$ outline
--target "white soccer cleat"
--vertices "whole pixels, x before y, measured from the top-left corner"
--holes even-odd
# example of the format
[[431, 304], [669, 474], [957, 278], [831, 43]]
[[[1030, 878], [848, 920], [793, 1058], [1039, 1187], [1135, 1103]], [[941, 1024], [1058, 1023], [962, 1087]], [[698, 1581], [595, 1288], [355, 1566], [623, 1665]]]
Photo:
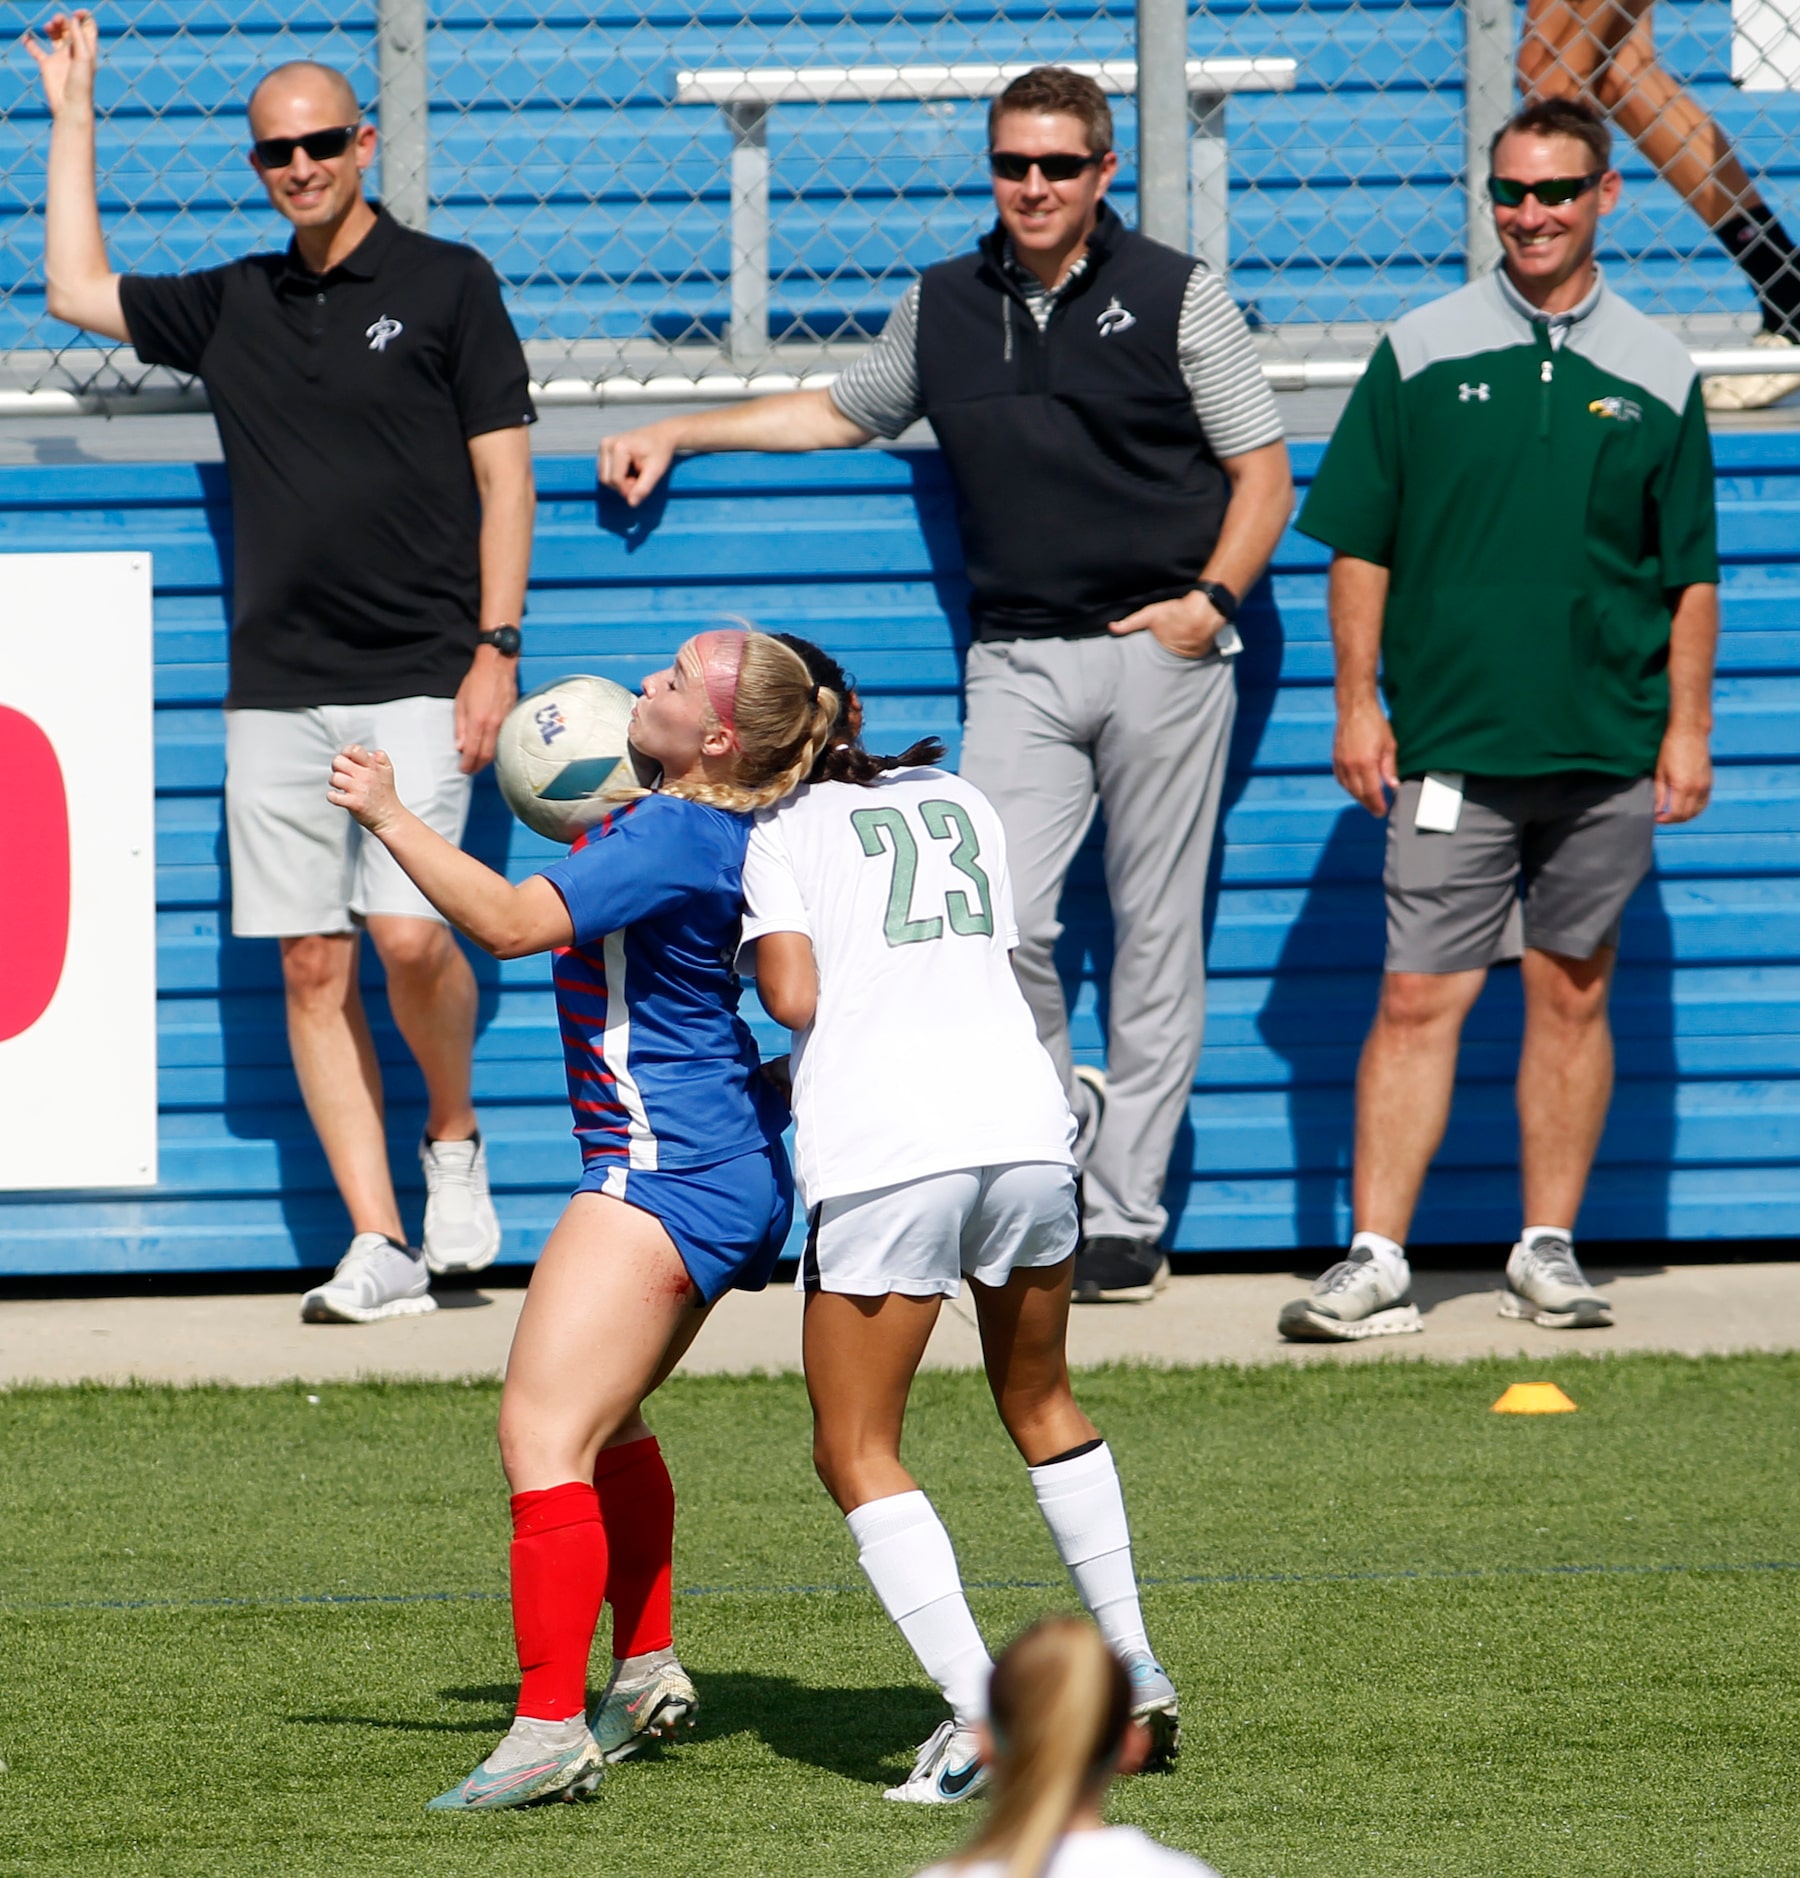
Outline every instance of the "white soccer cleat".
[[421, 1141], [419, 1155], [427, 1190], [423, 1243], [424, 1260], [430, 1271], [439, 1275], [477, 1273], [493, 1263], [501, 1246], [501, 1231], [489, 1192], [485, 1148], [479, 1134], [465, 1141]]
[[[1741, 375], [1715, 375], [1702, 379], [1702, 397], [1705, 408], [1712, 411], [1741, 411], [1767, 408], [1800, 389], [1800, 370]], [[1748, 342], [1754, 348], [1790, 354], [1796, 367], [1800, 367], [1800, 349], [1794, 341], [1779, 333], [1762, 330]]]
[[971, 1730], [960, 1727], [954, 1718], [943, 1721], [920, 1748], [911, 1773], [901, 1785], [885, 1790], [884, 1797], [891, 1801], [922, 1804], [949, 1804], [972, 1798], [986, 1788], [990, 1775], [980, 1756], [978, 1736]]
[[654, 1738], [673, 1739], [679, 1726], [692, 1728], [700, 1701], [695, 1686], [679, 1662], [672, 1660], [657, 1665], [648, 1675], [624, 1683], [616, 1666], [591, 1721], [591, 1731], [606, 1762], [619, 1763]]
[[1179, 1754], [1181, 1738], [1178, 1697], [1171, 1678], [1153, 1656], [1141, 1653], [1126, 1660], [1125, 1667], [1131, 1686], [1131, 1716], [1148, 1730], [1151, 1740], [1150, 1752], [1143, 1766], [1146, 1772], [1171, 1766]]
[[1516, 1243], [1506, 1264], [1507, 1290], [1500, 1294], [1499, 1315], [1554, 1329], [1608, 1328], [1614, 1323], [1610, 1303], [1592, 1289], [1576, 1260], [1570, 1240], [1557, 1233], [1539, 1233], [1528, 1243]]
[[1365, 1246], [1354, 1248], [1347, 1258], [1333, 1265], [1315, 1282], [1309, 1297], [1284, 1305], [1278, 1321], [1279, 1333], [1292, 1341], [1345, 1341], [1423, 1331], [1422, 1318], [1410, 1294], [1410, 1269], [1406, 1262], [1381, 1258]]
[[314, 1323], [342, 1322], [364, 1324], [394, 1317], [431, 1313], [438, 1307], [429, 1290], [430, 1276], [423, 1259], [378, 1232], [357, 1233], [330, 1280], [303, 1295], [301, 1306], [302, 1321]]

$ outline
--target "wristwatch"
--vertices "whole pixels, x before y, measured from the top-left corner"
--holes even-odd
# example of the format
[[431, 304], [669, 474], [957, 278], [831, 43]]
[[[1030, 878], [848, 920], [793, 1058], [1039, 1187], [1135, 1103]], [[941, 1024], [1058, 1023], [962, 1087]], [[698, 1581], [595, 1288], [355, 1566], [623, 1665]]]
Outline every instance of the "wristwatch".
[[1228, 586], [1216, 581], [1200, 580], [1195, 583], [1194, 590], [1205, 596], [1220, 614], [1228, 625], [1234, 622], [1240, 607], [1239, 597]]
[[521, 633], [517, 625], [505, 624], [490, 631], [481, 632], [477, 636], [477, 643], [492, 647], [504, 657], [516, 657], [520, 654], [522, 643]]

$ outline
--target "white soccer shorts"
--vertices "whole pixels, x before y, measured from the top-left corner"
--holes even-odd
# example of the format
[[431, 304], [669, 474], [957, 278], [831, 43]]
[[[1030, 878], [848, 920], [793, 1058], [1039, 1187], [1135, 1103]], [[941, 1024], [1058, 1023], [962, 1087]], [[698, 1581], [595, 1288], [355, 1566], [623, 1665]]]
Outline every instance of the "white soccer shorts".
[[798, 1289], [857, 1295], [958, 1296], [963, 1278], [997, 1289], [1016, 1270], [1055, 1265], [1073, 1256], [1079, 1235], [1073, 1166], [1050, 1162], [1019, 1162], [945, 1172], [873, 1191], [827, 1199], [814, 1209], [797, 1280]]

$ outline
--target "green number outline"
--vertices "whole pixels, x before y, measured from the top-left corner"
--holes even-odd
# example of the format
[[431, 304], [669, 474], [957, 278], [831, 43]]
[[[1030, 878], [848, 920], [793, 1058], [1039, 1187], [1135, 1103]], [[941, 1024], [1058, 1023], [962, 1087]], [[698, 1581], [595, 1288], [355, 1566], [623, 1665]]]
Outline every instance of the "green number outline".
[[958, 891], [947, 892], [944, 900], [952, 932], [964, 936], [991, 936], [994, 931], [991, 888], [987, 874], [977, 864], [980, 839], [965, 809], [957, 802], [934, 798], [920, 804], [921, 817], [930, 836], [942, 842], [957, 836], [957, 845], [949, 857], [951, 865], [972, 882], [979, 897], [979, 912], [972, 908], [968, 894]]
[[909, 917], [918, 864], [918, 846], [901, 810], [886, 806], [856, 809], [850, 816], [866, 856], [876, 858], [888, 851], [881, 832], [889, 835], [894, 862], [884, 923], [884, 936], [889, 947], [933, 941], [943, 936], [943, 919], [936, 917], [918, 920]]

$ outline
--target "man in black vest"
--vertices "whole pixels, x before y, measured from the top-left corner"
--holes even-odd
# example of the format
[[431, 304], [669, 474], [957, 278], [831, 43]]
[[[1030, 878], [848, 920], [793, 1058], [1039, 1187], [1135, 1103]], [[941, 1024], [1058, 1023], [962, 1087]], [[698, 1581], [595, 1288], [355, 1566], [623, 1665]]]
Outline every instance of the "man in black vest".
[[[1203, 895], [1235, 706], [1233, 614], [1271, 556], [1292, 508], [1292, 485], [1280, 424], [1241, 315], [1205, 265], [1127, 230], [1103, 199], [1117, 168], [1109, 105], [1091, 78], [1044, 67], [1014, 80], [990, 108], [988, 141], [999, 223], [973, 253], [934, 266], [900, 299], [878, 343], [832, 386], [679, 417], [604, 441], [600, 479], [635, 505], [657, 484], [677, 451], [854, 447], [929, 417], [956, 482], [972, 612], [962, 773], [992, 798], [1006, 828], [1019, 932], [1014, 964], [1079, 1121], [1085, 1234], [1075, 1273], [1079, 1300], [1148, 1300], [1167, 1276], [1161, 1187], [1196, 1068], [1204, 1017]], [[1106, 809], [1106, 877], [1116, 927], [1106, 1074], [1073, 1065], [1067, 1014], [1053, 955], [1067, 870], [1101, 802]]]

